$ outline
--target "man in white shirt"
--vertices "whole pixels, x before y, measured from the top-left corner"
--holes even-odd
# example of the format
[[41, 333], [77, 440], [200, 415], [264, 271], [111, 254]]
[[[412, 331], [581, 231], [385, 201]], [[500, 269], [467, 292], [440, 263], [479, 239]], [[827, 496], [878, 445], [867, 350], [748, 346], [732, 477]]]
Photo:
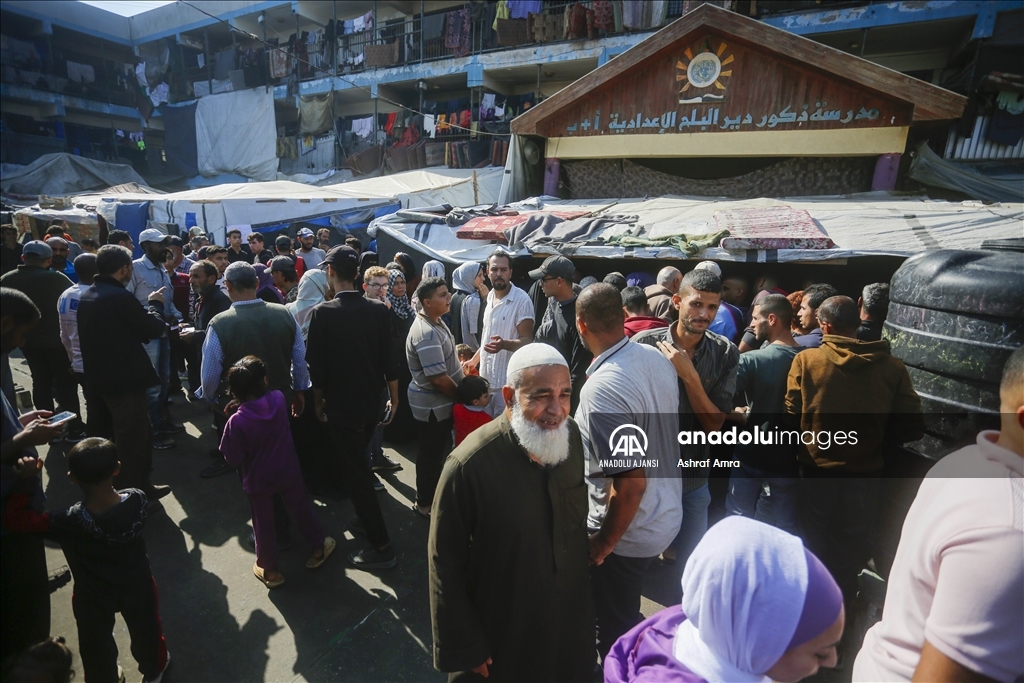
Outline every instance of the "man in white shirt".
[[982, 431], [975, 443], [945, 457], [928, 472], [908, 513], [890, 576], [882, 620], [868, 631], [853, 670], [853, 681], [997, 681], [1008, 683], [1024, 680], [1024, 522], [1024, 348], [1017, 348], [1005, 365], [1000, 390], [1001, 431]]
[[[74, 266], [80, 281], [63, 292], [58, 299], [57, 306], [61, 340], [68, 354], [73, 374], [77, 383], [83, 387], [88, 412], [90, 393], [85, 381], [77, 322], [78, 304], [81, 296], [93, 283], [96, 272], [96, 254], [83, 253], [74, 259]], [[80, 415], [70, 424], [66, 440], [73, 443], [83, 440], [87, 434]]]
[[506, 384], [508, 360], [516, 350], [533, 341], [534, 323], [534, 307], [529, 295], [511, 282], [512, 271], [510, 254], [498, 249], [487, 258], [487, 272], [493, 288], [487, 298], [481, 340], [483, 345], [471, 359], [465, 362], [464, 369], [479, 368], [479, 374], [489, 381], [491, 398], [487, 408], [493, 418], [505, 412], [506, 406], [500, 389]]
[[318, 248], [314, 246], [315, 234], [308, 228], [301, 228], [297, 234], [301, 247], [296, 254], [303, 259], [307, 270], [318, 268], [326, 256], [326, 252], [322, 249]]
[[591, 571], [597, 622], [598, 651], [603, 659], [616, 639], [640, 622], [641, 589], [644, 575], [654, 559], [671, 545], [682, 523], [682, 478], [677, 465], [678, 392], [672, 363], [652, 347], [628, 342], [624, 329], [625, 316], [617, 288], [600, 282], [584, 289], [576, 303], [576, 324], [582, 340], [594, 355], [574, 418], [580, 430], [586, 456], [585, 471], [590, 498], [588, 519]]

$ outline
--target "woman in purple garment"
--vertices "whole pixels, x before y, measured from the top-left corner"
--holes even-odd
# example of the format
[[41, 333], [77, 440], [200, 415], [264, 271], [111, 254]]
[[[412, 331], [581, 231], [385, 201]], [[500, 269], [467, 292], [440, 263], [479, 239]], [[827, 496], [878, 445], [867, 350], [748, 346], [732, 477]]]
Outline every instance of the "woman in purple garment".
[[709, 529], [688, 560], [682, 579], [684, 595], [682, 605], [668, 608], [643, 621], [616, 642], [603, 663], [605, 683], [675, 682], [684, 683], [730, 682], [743, 683], [796, 682], [817, 672], [820, 666], [834, 667], [837, 659], [836, 647], [843, 632], [844, 616], [841, 590], [818, 558], [804, 548], [800, 538], [749, 518], [730, 516]]

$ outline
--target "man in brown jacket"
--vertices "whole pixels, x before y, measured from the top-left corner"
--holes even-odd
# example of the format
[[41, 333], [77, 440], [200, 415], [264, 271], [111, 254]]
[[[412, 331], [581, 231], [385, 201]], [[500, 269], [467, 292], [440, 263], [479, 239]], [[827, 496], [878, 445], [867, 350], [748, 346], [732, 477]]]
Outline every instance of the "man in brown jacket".
[[653, 316], [670, 321], [677, 319], [679, 313], [672, 307], [672, 297], [678, 292], [682, 279], [682, 274], [676, 267], [666, 266], [658, 273], [656, 284], [646, 287], [644, 291], [648, 301], [648, 306]]
[[808, 349], [795, 357], [789, 374], [785, 406], [794, 423], [799, 423], [799, 457], [804, 482], [802, 520], [807, 547], [821, 558], [841, 586], [847, 602], [855, 596], [857, 575], [869, 557], [868, 536], [872, 529], [880, 491], [878, 473], [883, 467], [882, 446], [904, 443], [922, 438], [924, 426], [920, 403], [903, 362], [890, 354], [888, 341], [864, 342], [854, 338], [860, 321], [858, 307], [850, 297], [834, 296], [824, 301], [816, 312], [824, 336], [820, 347]]

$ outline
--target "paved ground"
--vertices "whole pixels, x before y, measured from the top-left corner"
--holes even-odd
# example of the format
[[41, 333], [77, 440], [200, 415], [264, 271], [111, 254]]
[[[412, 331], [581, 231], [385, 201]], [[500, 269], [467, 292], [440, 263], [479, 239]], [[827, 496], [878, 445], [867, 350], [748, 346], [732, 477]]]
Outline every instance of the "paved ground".
[[[175, 450], [155, 452], [153, 482], [171, 484], [173, 493], [163, 500], [165, 512], [150, 516], [145, 533], [149, 554], [160, 593], [160, 611], [173, 663], [165, 679], [168, 683], [211, 681], [443, 681], [445, 676], [432, 669], [426, 557], [427, 523], [409, 509], [413, 499], [415, 443], [388, 451], [405, 469], [382, 476], [388, 490], [380, 495], [399, 565], [394, 571], [362, 572], [347, 566], [345, 555], [364, 546], [365, 540], [345, 531], [353, 514], [351, 503], [316, 499], [317, 511], [326, 531], [340, 543], [332, 558], [316, 572], [303, 567], [308, 553], [298, 546], [281, 553], [281, 569], [288, 583], [270, 592], [251, 575], [254, 554], [245, 543], [251, 529], [248, 502], [235, 475], [203, 480], [197, 473], [211, 461], [207, 453], [216, 444], [208, 411], [178, 395], [172, 405], [173, 416], [188, 427]], [[44, 481], [50, 510], [78, 501], [79, 493], [66, 477], [66, 443], [40, 450], [45, 455]], [[648, 616], [673, 600], [674, 568], [657, 563], [645, 586], [642, 610]], [[68, 584], [51, 595], [52, 634], [64, 636], [73, 651], [77, 651], [77, 631], [71, 608], [72, 587]], [[119, 616], [115, 633], [122, 664], [131, 682], [142, 679], [130, 654], [128, 632]], [[15, 382], [24, 387], [31, 385], [23, 359], [11, 357]], [[66, 564], [60, 547], [51, 543], [46, 550], [50, 570]]]

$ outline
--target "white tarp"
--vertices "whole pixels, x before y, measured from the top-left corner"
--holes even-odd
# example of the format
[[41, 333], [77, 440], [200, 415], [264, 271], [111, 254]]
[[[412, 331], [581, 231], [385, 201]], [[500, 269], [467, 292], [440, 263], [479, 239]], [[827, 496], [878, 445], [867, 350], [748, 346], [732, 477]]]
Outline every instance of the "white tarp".
[[225, 173], [234, 173], [260, 181], [276, 179], [278, 164], [276, 153], [276, 127], [273, 92], [262, 87], [200, 98], [195, 113], [198, 166], [201, 175], [209, 177]]
[[255, 228], [299, 221], [350, 210], [400, 202], [405, 208], [446, 203], [456, 206], [496, 202], [502, 168], [476, 170], [454, 169], [418, 170], [370, 179], [325, 186], [315, 186], [287, 181], [254, 182], [217, 185], [188, 191], [157, 196], [122, 194], [105, 197], [96, 211], [112, 224], [116, 224], [116, 207], [119, 202], [150, 202], [150, 219], [156, 222], [176, 224], [184, 230], [187, 214], [194, 214], [195, 221], [222, 244], [227, 225], [249, 225]]
[[[554, 210], [578, 209], [592, 211], [597, 215], [620, 214], [640, 216], [636, 224], [609, 227], [594, 234], [595, 239], [629, 231], [635, 235], [637, 226], [644, 228], [639, 237], [657, 237], [675, 234], [707, 235], [716, 231], [715, 211], [780, 206], [805, 209], [837, 246], [831, 249], [729, 250], [713, 247], [692, 258], [703, 259], [768, 262], [819, 261], [878, 255], [906, 256], [931, 248], [976, 249], [987, 239], [1020, 238], [1024, 229], [1024, 203], [985, 205], [978, 201], [952, 202], [894, 196], [883, 192], [849, 196], [778, 199], [723, 200], [669, 196], [650, 199], [560, 200], [548, 197], [530, 199], [513, 206], [535, 211], [539, 205]], [[371, 235], [378, 229], [422, 253], [447, 262], [484, 260], [495, 248], [495, 243], [479, 240], [467, 240], [456, 237], [456, 229], [443, 224], [403, 223], [394, 215], [377, 218], [370, 227]], [[631, 248], [597, 245], [536, 248], [532, 253], [543, 254], [559, 251], [581, 257], [663, 259], [681, 259], [686, 257], [675, 248]], [[522, 247], [515, 255], [527, 255], [532, 252]]]

